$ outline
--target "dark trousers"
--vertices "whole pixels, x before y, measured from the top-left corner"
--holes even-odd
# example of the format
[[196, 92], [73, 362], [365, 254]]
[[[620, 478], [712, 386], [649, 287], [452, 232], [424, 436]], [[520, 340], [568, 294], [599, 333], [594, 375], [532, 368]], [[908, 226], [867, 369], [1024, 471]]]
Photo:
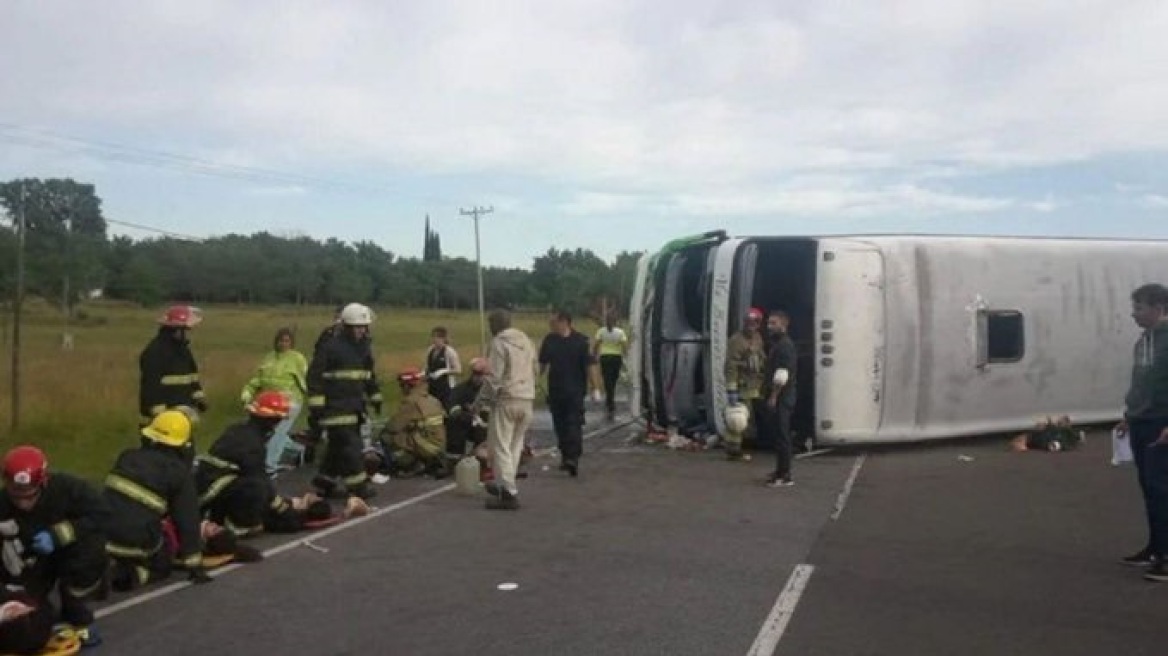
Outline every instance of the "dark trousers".
[[327, 437], [327, 444], [316, 478], [312, 482], [326, 494], [331, 493], [336, 486], [337, 481], [342, 482], [350, 492], [365, 484], [368, 477], [364, 467], [363, 444], [359, 425], [334, 425], [329, 427], [326, 423]]
[[452, 393], [452, 388], [448, 378], [442, 377], [441, 379], [428, 381], [428, 390], [429, 394], [437, 399], [446, 410], [450, 410], [450, 401]]
[[753, 425], [753, 440], [751, 444], [755, 449], [765, 449], [770, 448], [775, 444], [771, 426], [774, 422], [774, 411], [768, 407], [765, 397], [759, 397], [748, 401], [750, 405], [750, 421]]
[[577, 463], [582, 454], [583, 445], [584, 399], [582, 395], [573, 395], [568, 397], [557, 397], [549, 396], [548, 405], [553, 421], [553, 425], [563, 463]]
[[1157, 419], [1153, 420], [1129, 420], [1129, 438], [1137, 473], [1137, 477], [1143, 498], [1149, 537], [1146, 548], [1154, 554], [1163, 557], [1168, 556], [1168, 445], [1151, 446], [1168, 426], [1168, 419]]
[[466, 454], [468, 448], [474, 448], [486, 441], [487, 432], [485, 427], [474, 426], [468, 417], [464, 416], [446, 421], [446, 453], [451, 456], [461, 457]]
[[765, 426], [769, 433], [776, 455], [776, 463], [774, 475], [778, 479], [790, 478], [793, 459], [793, 441], [790, 427], [792, 414], [794, 409], [792, 403], [780, 402], [774, 409], [767, 407]]
[[55, 587], [58, 591], [61, 602], [60, 614], [62, 621], [78, 626], [87, 626], [95, 621], [93, 614], [83, 601], [98, 592], [109, 563], [104, 537], [89, 535], [65, 547], [58, 549], [48, 556], [38, 556], [36, 565], [26, 574], [25, 589], [33, 596], [39, 599], [46, 599]]
[[209, 518], [214, 522], [241, 534], [245, 534], [263, 529], [265, 516], [273, 500], [270, 494], [270, 481], [265, 477], [243, 477], [236, 479], [220, 492], [207, 506]]
[[610, 413], [615, 411], [615, 392], [616, 384], [619, 379], [621, 369], [623, 362], [622, 356], [618, 355], [602, 355], [599, 359], [599, 363], [601, 370], [604, 387], [606, 408]]

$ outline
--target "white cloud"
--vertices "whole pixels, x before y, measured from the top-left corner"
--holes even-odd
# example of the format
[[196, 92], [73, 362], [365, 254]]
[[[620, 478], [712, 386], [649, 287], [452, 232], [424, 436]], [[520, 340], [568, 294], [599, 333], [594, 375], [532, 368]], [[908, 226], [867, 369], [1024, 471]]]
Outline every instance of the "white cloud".
[[[296, 171], [347, 170], [519, 176], [560, 188], [585, 189], [560, 208], [569, 215], [640, 211], [846, 213], [974, 213], [1014, 207], [1049, 213], [1059, 205], [1050, 199], [1029, 202], [943, 190], [969, 171], [1070, 162], [1122, 151], [1168, 149], [1168, 82], [1160, 63], [1168, 58], [1168, 3], [1140, 0], [1077, 3], [896, 0], [868, 3], [727, 3], [687, 0], [675, 3], [599, 1], [386, 3], [371, 1], [328, 2], [109, 2], [18, 3], [8, 7], [0, 32], [0, 60], [21, 63], [0, 76], [0, 115], [19, 123], [145, 136], [144, 148], [200, 144], [195, 153], [230, 153], [230, 163]], [[807, 176], [837, 176], [808, 185]]]
[[1139, 198], [1139, 204], [1143, 207], [1150, 209], [1164, 209], [1168, 208], [1168, 196], [1160, 194], [1145, 194]]
[[250, 194], [258, 196], [299, 196], [307, 194], [308, 190], [305, 187], [296, 185], [288, 185], [286, 186], [279, 186], [259, 187], [248, 190]]

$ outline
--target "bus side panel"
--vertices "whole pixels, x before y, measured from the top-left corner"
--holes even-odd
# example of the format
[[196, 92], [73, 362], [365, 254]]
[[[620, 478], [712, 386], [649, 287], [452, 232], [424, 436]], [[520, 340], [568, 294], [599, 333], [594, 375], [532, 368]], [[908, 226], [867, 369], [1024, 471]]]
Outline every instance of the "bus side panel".
[[816, 297], [817, 334], [816, 391], [817, 442], [821, 444], [841, 444], [870, 440], [877, 434], [882, 418], [885, 369], [885, 332], [884, 263], [879, 249], [861, 242], [828, 239], [820, 242]]
[[726, 435], [726, 429], [724, 413], [726, 408], [726, 382], [724, 365], [726, 357], [731, 326], [730, 315], [731, 294], [737, 250], [746, 241], [742, 239], [731, 239], [719, 245], [714, 261], [709, 312], [710, 330], [710, 379], [709, 383], [710, 397], [708, 404], [712, 416], [708, 418], [718, 435]]
[[638, 261], [629, 312], [629, 342], [627, 366], [630, 386], [629, 411], [632, 417], [643, 416], [645, 410], [642, 406], [642, 376], [646, 366], [645, 359], [650, 351], [647, 347], [645, 327], [645, 296], [648, 289], [648, 276], [651, 254], [644, 254]]

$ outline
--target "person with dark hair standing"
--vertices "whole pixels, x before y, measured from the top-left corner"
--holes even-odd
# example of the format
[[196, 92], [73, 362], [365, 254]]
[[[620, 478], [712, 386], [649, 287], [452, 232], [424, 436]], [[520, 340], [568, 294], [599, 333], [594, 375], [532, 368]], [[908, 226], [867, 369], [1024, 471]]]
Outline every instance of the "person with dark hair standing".
[[549, 321], [550, 331], [542, 342], [539, 355], [540, 373], [547, 375], [547, 404], [552, 417], [562, 462], [560, 468], [574, 477], [578, 475], [579, 462], [583, 448], [583, 430], [585, 410], [585, 399], [588, 389], [588, 371], [591, 361], [590, 343], [587, 337], [573, 328], [571, 314], [561, 311], [553, 314]]
[[625, 332], [615, 325], [615, 318], [614, 313], [610, 312], [605, 316], [605, 325], [597, 331], [593, 348], [593, 356], [600, 366], [604, 387], [605, 403], [608, 421], [612, 421], [615, 417], [615, 389], [627, 354], [628, 338]]
[[272, 350], [265, 354], [251, 379], [244, 385], [240, 398], [242, 404], [247, 408], [260, 393], [270, 391], [281, 392], [289, 401], [287, 414], [276, 427], [266, 447], [265, 467], [268, 474], [274, 476], [283, 467], [281, 460], [286, 450], [298, 451], [302, 457], [304, 447], [293, 442], [290, 434], [298, 415], [306, 400], [308, 363], [304, 355], [295, 349], [295, 339], [292, 329], [280, 328], [275, 334]]
[[1117, 429], [1128, 434], [1139, 484], [1143, 495], [1149, 534], [1148, 543], [1138, 552], [1121, 560], [1124, 564], [1150, 567], [1145, 575], [1146, 579], [1159, 582], [1168, 581], [1168, 490], [1168, 288], [1158, 284], [1148, 284], [1136, 289], [1131, 296], [1133, 321], [1144, 330], [1134, 347], [1134, 360], [1130, 387], [1125, 399], [1126, 407], [1123, 420]]
[[457, 376], [462, 373], [461, 363], [458, 353], [449, 343], [449, 337], [447, 329], [441, 325], [433, 329], [431, 333], [432, 344], [427, 354], [424, 370], [427, 381], [429, 394], [438, 400], [446, 411], [450, 409], [451, 395], [453, 389], [457, 382]]
[[766, 325], [769, 345], [762, 389], [767, 419], [757, 424], [769, 432], [776, 454], [776, 469], [767, 479], [768, 487], [784, 487], [793, 485], [791, 470], [793, 458], [793, 448], [790, 424], [796, 401], [796, 389], [795, 382], [797, 358], [796, 348], [789, 335], [790, 316], [782, 310], [770, 311]]

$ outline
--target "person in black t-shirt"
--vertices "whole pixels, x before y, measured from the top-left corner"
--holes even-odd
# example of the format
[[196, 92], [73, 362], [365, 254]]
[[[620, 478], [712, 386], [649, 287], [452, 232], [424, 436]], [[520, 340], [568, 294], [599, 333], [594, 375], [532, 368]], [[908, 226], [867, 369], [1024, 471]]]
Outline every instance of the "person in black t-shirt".
[[562, 460], [561, 469], [576, 477], [582, 451], [585, 399], [588, 389], [588, 370], [591, 359], [589, 338], [573, 328], [571, 314], [561, 311], [552, 315], [549, 325], [551, 331], [542, 342], [539, 355], [541, 374], [547, 373], [547, 403], [553, 419], [553, 423]]

